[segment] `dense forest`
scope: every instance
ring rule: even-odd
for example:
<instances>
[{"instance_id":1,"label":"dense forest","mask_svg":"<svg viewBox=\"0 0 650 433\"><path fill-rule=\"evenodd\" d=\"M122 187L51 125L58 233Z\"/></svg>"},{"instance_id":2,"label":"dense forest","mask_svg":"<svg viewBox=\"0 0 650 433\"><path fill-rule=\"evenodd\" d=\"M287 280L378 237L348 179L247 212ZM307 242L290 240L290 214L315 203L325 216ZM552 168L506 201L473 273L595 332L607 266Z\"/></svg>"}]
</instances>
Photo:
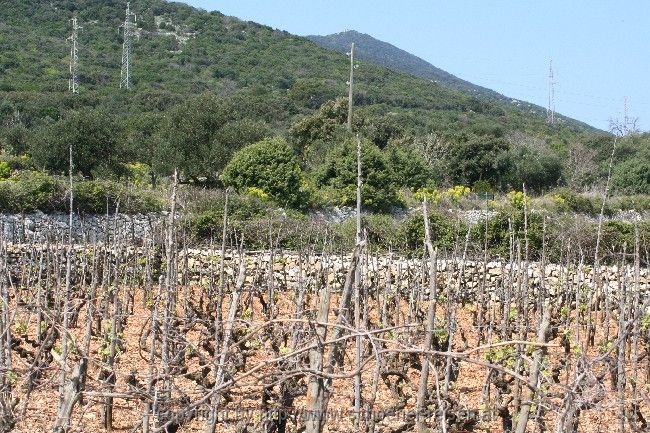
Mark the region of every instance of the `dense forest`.
<instances>
[{"instance_id":1,"label":"dense forest","mask_svg":"<svg viewBox=\"0 0 650 433\"><path fill-rule=\"evenodd\" d=\"M6 180L33 182L37 176L64 174L68 169L68 147L72 142L75 174L89 180L106 179L154 186L178 168L182 182L204 187L232 186L241 192L268 198L280 205L302 209L353 203L355 181L355 134L363 141L364 203L369 210L386 211L405 205L405 194L463 185L477 192L505 192L522 189L524 182L529 193L544 193L563 186L579 192L599 189L605 184L615 136L564 117L550 126L542 113L524 111L507 102L462 92L424 79L361 61L355 73L353 133L346 129L348 59L340 53L321 48L308 40L262 25L161 0L132 0L131 7L138 17L132 56L132 90L119 89L122 35L118 30L124 19L125 1L62 0L45 2L33 0L0 3L0 111L2 159L0 174ZM650 194L648 134L630 133L618 139L613 159L612 190L619 194ZM79 35L80 93L72 94L68 89L71 17L77 16L82 29ZM17 186L0 184L0 205L10 209Z\"/></svg>"}]
</instances>

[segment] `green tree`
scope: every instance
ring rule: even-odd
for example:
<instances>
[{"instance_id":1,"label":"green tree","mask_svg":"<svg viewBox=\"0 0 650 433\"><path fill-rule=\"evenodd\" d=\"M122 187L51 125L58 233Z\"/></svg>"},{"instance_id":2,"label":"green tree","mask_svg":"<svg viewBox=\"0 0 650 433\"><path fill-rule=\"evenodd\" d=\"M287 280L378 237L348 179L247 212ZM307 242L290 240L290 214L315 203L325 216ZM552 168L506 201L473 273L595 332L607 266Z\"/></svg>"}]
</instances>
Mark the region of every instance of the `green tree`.
<instances>
[{"instance_id":1,"label":"green tree","mask_svg":"<svg viewBox=\"0 0 650 433\"><path fill-rule=\"evenodd\" d=\"M331 141L335 136L338 129L342 128L347 121L348 105L347 98L338 98L338 99L326 102L320 108L318 112L304 118L291 126L289 131L292 138L297 144L301 151L306 152L309 145L316 141Z\"/></svg>"},{"instance_id":2,"label":"green tree","mask_svg":"<svg viewBox=\"0 0 650 433\"><path fill-rule=\"evenodd\" d=\"M383 115L385 116L366 119L363 126L363 136L367 138L381 149L384 149L391 141L400 138L404 133L403 124L394 115Z\"/></svg>"},{"instance_id":3,"label":"green tree","mask_svg":"<svg viewBox=\"0 0 650 433\"><path fill-rule=\"evenodd\" d=\"M185 178L195 179L202 177L212 179L216 177L218 167L211 159L211 146L215 132L228 120L229 114L224 105L213 95L203 95L173 108L167 113L158 138L158 146L154 154L153 163L155 170L162 174L171 174L176 167Z\"/></svg>"},{"instance_id":4,"label":"green tree","mask_svg":"<svg viewBox=\"0 0 650 433\"><path fill-rule=\"evenodd\" d=\"M84 111L72 111L65 117L52 125L43 128L38 132L32 145L31 150L35 165L59 173L67 171L69 166L69 146L72 146L73 159L75 171L90 177L98 170L120 173L123 153L122 140L122 130L120 122L104 110L86 110Z\"/></svg>"},{"instance_id":5,"label":"green tree","mask_svg":"<svg viewBox=\"0 0 650 433\"><path fill-rule=\"evenodd\" d=\"M650 160L646 157L636 157L617 164L613 171L612 178L612 187L617 192L627 194L650 194Z\"/></svg>"},{"instance_id":6,"label":"green tree","mask_svg":"<svg viewBox=\"0 0 650 433\"><path fill-rule=\"evenodd\" d=\"M328 84L324 79L305 78L303 79L298 79L291 87L288 92L289 97L301 105L309 108L316 109L328 100L336 98L336 94L340 94L340 89L335 88L332 84Z\"/></svg>"},{"instance_id":7,"label":"green tree","mask_svg":"<svg viewBox=\"0 0 650 433\"><path fill-rule=\"evenodd\" d=\"M547 149L538 149L523 145L518 145L512 147L507 153L507 164L509 168L504 175L504 181L519 191L524 183L529 190L539 192L553 188L563 183L563 165L558 155Z\"/></svg>"},{"instance_id":8,"label":"green tree","mask_svg":"<svg viewBox=\"0 0 650 433\"><path fill-rule=\"evenodd\" d=\"M289 145L281 137L263 140L247 146L236 152L223 171L222 178L225 185L233 186L240 191L245 191L250 188L260 189L280 204L296 208L304 207L305 203L304 197L301 191L301 171L298 159Z\"/></svg>"},{"instance_id":9,"label":"green tree","mask_svg":"<svg viewBox=\"0 0 650 433\"><path fill-rule=\"evenodd\" d=\"M398 195L398 186L395 181L395 174L388 157L376 146L366 141L362 145L362 156L361 160L363 177L362 198L364 207L373 210L386 212L397 206L401 205ZM316 179L319 186L328 188L332 193L336 202L343 205L352 205L356 203L357 170L357 155L356 144L352 139L334 147L328 154L323 164L316 173Z\"/></svg>"},{"instance_id":10,"label":"green tree","mask_svg":"<svg viewBox=\"0 0 650 433\"><path fill-rule=\"evenodd\" d=\"M210 151L210 160L213 165L213 169L220 172L228 163L236 151L248 145L262 140L271 136L272 134L271 128L263 121L245 118L245 119L231 121L223 125L219 130L215 132Z\"/></svg>"},{"instance_id":11,"label":"green tree","mask_svg":"<svg viewBox=\"0 0 650 433\"><path fill-rule=\"evenodd\" d=\"M125 122L125 137L126 153L129 160L141 162L147 164L150 171L149 175L153 186L156 182L156 175L153 169L154 157L156 151L159 144L159 137L158 132L164 120L163 114L155 112L145 112L134 115Z\"/></svg>"},{"instance_id":12,"label":"green tree","mask_svg":"<svg viewBox=\"0 0 650 433\"><path fill-rule=\"evenodd\" d=\"M502 174L507 170L509 161L505 153L508 149L508 144L501 136L463 134L450 141L447 157L448 165L452 172L452 180L456 183L470 185L479 180L484 180L493 185L502 185Z\"/></svg>"},{"instance_id":13,"label":"green tree","mask_svg":"<svg viewBox=\"0 0 650 433\"><path fill-rule=\"evenodd\" d=\"M422 156L420 152L411 145L403 144L391 143L384 151L390 167L393 171L393 177L395 182L398 186L405 187L416 190L425 186L432 182L432 170Z\"/></svg>"},{"instance_id":14,"label":"green tree","mask_svg":"<svg viewBox=\"0 0 650 433\"><path fill-rule=\"evenodd\" d=\"M238 100L222 100L211 94L205 94L190 100L170 110L163 120L160 133L152 137L157 146L152 161L156 171L162 174L170 174L177 167L183 176L189 179L205 178L213 184L236 150L269 136L271 131L268 125L263 121L246 118L247 113L237 109Z\"/></svg>"},{"instance_id":15,"label":"green tree","mask_svg":"<svg viewBox=\"0 0 650 433\"><path fill-rule=\"evenodd\" d=\"M28 148L28 131L26 127L21 124L17 124L7 129L4 137L8 151L14 155L20 156L27 152Z\"/></svg>"}]
</instances>

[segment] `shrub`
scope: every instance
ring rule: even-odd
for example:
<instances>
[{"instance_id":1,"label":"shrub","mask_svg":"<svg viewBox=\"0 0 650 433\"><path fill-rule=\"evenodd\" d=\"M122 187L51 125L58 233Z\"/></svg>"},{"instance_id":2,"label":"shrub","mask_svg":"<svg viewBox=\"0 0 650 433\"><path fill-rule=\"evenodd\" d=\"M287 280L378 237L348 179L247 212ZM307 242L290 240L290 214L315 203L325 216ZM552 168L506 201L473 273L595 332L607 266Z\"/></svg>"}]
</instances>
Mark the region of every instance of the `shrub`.
<instances>
[{"instance_id":1,"label":"shrub","mask_svg":"<svg viewBox=\"0 0 650 433\"><path fill-rule=\"evenodd\" d=\"M650 194L650 162L645 158L641 157L637 157L622 162L615 167L612 176L612 189L617 192L628 194Z\"/></svg>"},{"instance_id":2,"label":"shrub","mask_svg":"<svg viewBox=\"0 0 650 433\"><path fill-rule=\"evenodd\" d=\"M275 211L268 209L266 213L262 216L246 218L239 218L233 214L229 220L228 226L229 238L225 240L229 242L235 239L233 233L237 235L237 239L242 240L242 235L247 248L254 249L269 249L269 229L273 234L273 241L274 247L297 250L306 245L310 240L310 231L317 228L312 224L310 225L306 217L295 212L291 213ZM209 239L214 243L220 243L222 238L223 220L223 211L216 210L206 210L199 213L190 215L185 221L186 226L193 239L205 241Z\"/></svg>"},{"instance_id":3,"label":"shrub","mask_svg":"<svg viewBox=\"0 0 650 433\"><path fill-rule=\"evenodd\" d=\"M426 197L428 203L434 204L438 204L443 197L445 193L442 193L435 188L419 188L413 196L414 199L421 202Z\"/></svg>"},{"instance_id":4,"label":"shrub","mask_svg":"<svg viewBox=\"0 0 650 433\"><path fill-rule=\"evenodd\" d=\"M367 238L370 244L376 246L385 251L392 248L393 249L399 248L400 241L396 236L398 225L397 221L392 216L388 215L369 214L362 217L362 226L365 230Z\"/></svg>"},{"instance_id":5,"label":"shrub","mask_svg":"<svg viewBox=\"0 0 650 433\"><path fill-rule=\"evenodd\" d=\"M56 211L69 211L69 198L67 192L67 182L41 172L29 171L24 171L8 179L0 181L0 211L14 213L26 213L38 210L45 212ZM78 181L73 183L74 200L73 204L75 212L88 213L105 213L107 209L111 212L115 211L118 200L120 204L119 212L130 213L140 213L153 212L161 210L164 202L152 192L145 190L128 190L118 183L107 181Z\"/></svg>"},{"instance_id":6,"label":"shrub","mask_svg":"<svg viewBox=\"0 0 650 433\"><path fill-rule=\"evenodd\" d=\"M305 199L301 191L301 170L296 156L288 144L281 138L268 139L249 145L235 153L232 159L224 169L222 177L224 184L232 186L241 192L251 187L257 188L282 205L286 205L297 208L305 206Z\"/></svg>"},{"instance_id":7,"label":"shrub","mask_svg":"<svg viewBox=\"0 0 650 433\"><path fill-rule=\"evenodd\" d=\"M62 200L64 195L64 191L61 185L52 177L40 172L21 172L20 174L7 180L0 181L0 210L7 212L32 212L36 210L48 211L58 209Z\"/></svg>"},{"instance_id":8,"label":"shrub","mask_svg":"<svg viewBox=\"0 0 650 433\"><path fill-rule=\"evenodd\" d=\"M212 210L208 210L194 215L187 221L188 228L194 238L203 239L207 239L221 233L223 222L223 215L216 211Z\"/></svg>"},{"instance_id":9,"label":"shrub","mask_svg":"<svg viewBox=\"0 0 650 433\"><path fill-rule=\"evenodd\" d=\"M163 206L163 201L151 192L144 190L130 190L118 183L109 181L85 181L73 183L74 198L73 205L75 212L84 213L112 213L116 211L128 214L153 212L161 210ZM68 210L67 201L66 203L66 210Z\"/></svg>"},{"instance_id":10,"label":"shrub","mask_svg":"<svg viewBox=\"0 0 650 433\"><path fill-rule=\"evenodd\" d=\"M8 162L6 161L0 161L0 180L4 180L8 179L11 175L11 167L10 167Z\"/></svg>"},{"instance_id":11,"label":"shrub","mask_svg":"<svg viewBox=\"0 0 650 433\"><path fill-rule=\"evenodd\" d=\"M207 239L211 237L221 239L223 220L223 212L225 201L225 190L206 190L194 188L181 191L181 201L187 213L183 222L194 239ZM256 196L247 194L242 195L233 192L229 193L229 225L233 228L240 228L245 221L257 220L268 215L269 211L269 204ZM247 233L246 243L250 240ZM268 230L265 234L268 238Z\"/></svg>"},{"instance_id":12,"label":"shrub","mask_svg":"<svg viewBox=\"0 0 650 433\"><path fill-rule=\"evenodd\" d=\"M426 196L428 203L435 205L446 199L447 204L459 204L470 195L470 190L467 186L457 185L444 191L440 191L434 188L421 188L417 190L413 196L414 199L418 201L423 201Z\"/></svg>"},{"instance_id":13,"label":"shrub","mask_svg":"<svg viewBox=\"0 0 650 433\"><path fill-rule=\"evenodd\" d=\"M417 250L424 247L424 220L421 214L417 214L409 217L402 221L399 226L397 232L397 239L399 239L401 249L408 250ZM456 224L453 220L446 216L435 212L430 212L429 217L430 233L432 242L434 247L445 248L452 248L455 242L456 236ZM462 226L458 230L464 230Z\"/></svg>"},{"instance_id":14,"label":"shrub","mask_svg":"<svg viewBox=\"0 0 650 433\"><path fill-rule=\"evenodd\" d=\"M450 188L445 192L445 196L450 198L454 202L458 202L462 199L466 197L470 194L470 190L468 187L461 185L457 185L451 188Z\"/></svg>"},{"instance_id":15,"label":"shrub","mask_svg":"<svg viewBox=\"0 0 650 433\"><path fill-rule=\"evenodd\" d=\"M608 255L612 255L615 260L616 256L616 253L622 251L625 244L629 253L634 250L635 235L634 234L635 230L633 224L627 222L611 220L612 221L605 221L602 226L601 252L600 252L606 259Z\"/></svg>"},{"instance_id":16,"label":"shrub","mask_svg":"<svg viewBox=\"0 0 650 433\"><path fill-rule=\"evenodd\" d=\"M76 211L83 213L99 213L114 212L116 207L119 196L119 191L115 184L110 182L98 181L88 181L84 182L77 182L73 184L73 188L74 196L73 205Z\"/></svg>"},{"instance_id":17,"label":"shrub","mask_svg":"<svg viewBox=\"0 0 650 433\"><path fill-rule=\"evenodd\" d=\"M159 195L152 191L144 189L140 190L136 189L130 190L123 188L120 205L120 212L131 214L157 212L161 211L166 206L166 199L160 197Z\"/></svg>"},{"instance_id":18,"label":"shrub","mask_svg":"<svg viewBox=\"0 0 650 433\"><path fill-rule=\"evenodd\" d=\"M273 234L272 240L274 248L297 250L304 247L309 243L310 237L310 232L316 227L308 221L307 217L294 213L285 214L284 212L272 211L263 218L235 221L231 228L237 233L240 239L243 234L247 248L256 249L269 249L269 231Z\"/></svg>"},{"instance_id":19,"label":"shrub","mask_svg":"<svg viewBox=\"0 0 650 433\"><path fill-rule=\"evenodd\" d=\"M570 210L577 213L581 213L592 216L600 215L601 205L602 203L600 198L596 197L588 197L574 192L565 188L560 188L553 192L554 201L562 207L566 206ZM610 207L606 206L605 211L606 216L614 213Z\"/></svg>"},{"instance_id":20,"label":"shrub","mask_svg":"<svg viewBox=\"0 0 650 433\"><path fill-rule=\"evenodd\" d=\"M6 163L10 170L13 171L28 170L32 168L32 162L28 155L24 155L18 156L6 154L2 154L0 157L0 164Z\"/></svg>"},{"instance_id":21,"label":"shrub","mask_svg":"<svg viewBox=\"0 0 650 433\"><path fill-rule=\"evenodd\" d=\"M257 198L263 201L267 200L269 199L269 195L261 189L256 187L248 187L245 192L247 196L249 196Z\"/></svg>"},{"instance_id":22,"label":"shrub","mask_svg":"<svg viewBox=\"0 0 650 433\"><path fill-rule=\"evenodd\" d=\"M556 206L557 210L564 212L569 211L570 209L569 205L567 204L567 200L564 198L562 194L554 193L551 196L552 203Z\"/></svg>"},{"instance_id":23,"label":"shrub","mask_svg":"<svg viewBox=\"0 0 650 433\"><path fill-rule=\"evenodd\" d=\"M494 193L494 189L490 183L484 180L476 180L472 185L472 192L479 194L492 194Z\"/></svg>"},{"instance_id":24,"label":"shrub","mask_svg":"<svg viewBox=\"0 0 650 433\"><path fill-rule=\"evenodd\" d=\"M634 195L632 196L623 196L613 197L611 200L611 207L622 210L635 210L639 212L650 210L650 196L646 195Z\"/></svg>"},{"instance_id":25,"label":"shrub","mask_svg":"<svg viewBox=\"0 0 650 433\"><path fill-rule=\"evenodd\" d=\"M524 252L524 247L526 231L523 211L518 209L514 211L500 211L494 216L489 219L486 224L478 224L472 228L472 237L477 245L484 245L485 240L487 234L487 247L494 254L504 258L509 257L510 237L510 229L511 227L515 242L520 241L522 246L522 255ZM537 213L529 213L527 217L528 224L527 229L529 249L529 258L533 259L538 258L542 250L543 236L543 219L541 215Z\"/></svg>"},{"instance_id":26,"label":"shrub","mask_svg":"<svg viewBox=\"0 0 650 433\"><path fill-rule=\"evenodd\" d=\"M125 164L125 169L127 177L129 182L137 186L143 187L149 185L151 181L152 168L148 165L140 162L136 162L134 163L129 163Z\"/></svg>"},{"instance_id":27,"label":"shrub","mask_svg":"<svg viewBox=\"0 0 650 433\"><path fill-rule=\"evenodd\" d=\"M512 191L507 194L507 198L510 204L516 209L523 210L528 203L528 199L523 192L519 191Z\"/></svg>"},{"instance_id":28,"label":"shrub","mask_svg":"<svg viewBox=\"0 0 650 433\"><path fill-rule=\"evenodd\" d=\"M223 216L223 210L225 202L225 191L216 189L201 189L192 187L187 189L181 190L181 195L180 199L188 214L192 214L196 215L210 211L219 216L219 224L221 227L221 220ZM268 204L256 197L249 195L241 195L231 191L229 194L229 209L228 213L231 219L252 219L266 215L268 208Z\"/></svg>"},{"instance_id":29,"label":"shrub","mask_svg":"<svg viewBox=\"0 0 650 433\"><path fill-rule=\"evenodd\" d=\"M17 198L21 201L22 205L18 207L22 207L21 211L32 211L38 209L45 211L56 209L64 196L64 190L58 181L54 178L43 173L37 172L25 172L18 175L19 182L16 184L19 188L19 194Z\"/></svg>"}]
</instances>

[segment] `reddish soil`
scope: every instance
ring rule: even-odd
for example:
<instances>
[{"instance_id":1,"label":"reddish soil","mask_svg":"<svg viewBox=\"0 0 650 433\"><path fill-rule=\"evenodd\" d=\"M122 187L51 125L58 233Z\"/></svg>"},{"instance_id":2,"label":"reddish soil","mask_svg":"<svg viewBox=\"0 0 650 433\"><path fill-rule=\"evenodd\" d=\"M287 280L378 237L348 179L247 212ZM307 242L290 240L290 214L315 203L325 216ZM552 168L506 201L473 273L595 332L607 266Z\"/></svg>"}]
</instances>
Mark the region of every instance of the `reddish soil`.
<instances>
[{"instance_id":1,"label":"reddish soil","mask_svg":"<svg viewBox=\"0 0 650 433\"><path fill-rule=\"evenodd\" d=\"M129 315L123 333L124 346L115 364L116 378L114 393L133 396L128 398L115 398L113 430L120 432L141 431L144 403L133 394L133 388L126 382L131 377L146 385L149 375L149 352L139 350L142 333L149 330L151 311L146 305L142 290L135 289L134 313ZM27 401L24 400L28 361L14 354L14 368L18 373L13 394L21 399L17 407L20 418L16 432L46 432L51 430L57 412L59 371L55 360ZM461 362L457 381L451 383L449 394L461 407L483 412L484 420L478 422L473 431L484 432L502 432L501 419L485 405L482 394L488 368L467 362ZM103 398L96 396L104 388L99 374L106 365L100 353L104 339L96 334L92 339L86 394L74 410L71 431L86 432L103 432L102 419ZM546 393L544 423L548 430L554 431L563 398L575 375L574 366L579 353L577 347L567 356L567 367L560 368L559 383L552 383L551 372L564 356L564 348L550 347L542 374L542 390ZM592 407L587 407L580 415L579 431L583 433L618 432L620 398L612 387L611 376L608 372L600 382L590 384L592 389L583 396L593 394L600 385L606 395ZM232 389L225 410L234 419L217 427L218 432L235 432L242 424L241 410L251 409L248 425L260 424L262 387L256 376L245 377ZM354 432L354 421L350 414L354 397L353 377L334 380L332 396L329 406L331 421L326 424L326 432ZM268 337L261 333L249 340L246 367L234 373L236 378L255 366L277 356L271 346L271 338L288 332L290 342L290 323L277 323ZM457 309L458 330L454 339L454 350L461 351L477 347L477 334L472 323L472 313L478 307L466 305ZM418 368L410 367L406 371L410 381L400 389L408 399L406 408L395 416L385 418L377 426L377 431L389 432L401 425L407 411L414 410L419 374ZM200 373L199 357L190 355L194 351L205 357L210 357L200 346L206 336L201 334L199 325L185 332L185 338L195 346L186 346L188 373ZM650 362L647 358L637 363L637 398L642 415L650 421L649 386L646 375ZM419 325L417 334L404 328L382 335L386 347L420 347L423 325ZM192 403L207 393L197 381L179 374L174 375L174 398L186 397ZM262 305L257 297L250 298L245 292L243 302L252 301L252 310L246 311L236 325L236 329L254 328L266 322ZM398 403L394 393L380 379L375 397L375 411L386 409ZM35 315L22 306L15 310L14 324L26 324L30 339L36 339ZM282 294L277 301L279 319L293 318L296 311L292 295ZM178 292L178 316L185 316L183 309L186 299L198 304L200 288L194 287ZM365 364L362 377L364 399L370 398L375 361ZM207 421L200 417L182 425L178 432L203 432ZM632 397L633 361L628 356L625 367L628 380L625 396L628 407ZM352 372L354 365L354 338L346 345L345 372ZM78 345L82 341L86 310L82 307L77 327L72 331ZM370 322L376 327L380 321L375 302L370 300ZM318 296L311 294L308 300L307 315L314 318ZM596 346L603 338L603 321L600 315L593 322L598 324L595 338ZM293 411L299 411L305 407L304 393L293 402ZM470 358L485 362L489 348L471 354ZM514 355L501 361L508 368L514 368L518 359ZM335 312L338 299L334 295L330 310L330 323L335 322ZM277 371L276 363L260 369L263 376ZM592 359L599 355L599 347L588 347L587 356ZM402 313L399 324L405 323L408 306L405 302L401 306ZM80 356L72 352L67 362L69 370ZM528 423L528 431L534 431L536 406ZM300 425L290 420L286 430L295 432ZM524 349L524 366L528 365L532 351ZM608 368L601 362L592 368L596 373ZM525 339L534 342L536 329L532 329ZM550 342L559 345L564 328L560 328L558 337ZM493 384L489 389L492 404L496 390ZM305 386L309 377L300 377L298 384ZM429 380L430 387L435 384L432 371ZM439 318L445 317L440 306L437 313ZM611 326L610 336L616 334L616 326ZM403 367L404 358L394 358ZM420 307L426 316L426 302ZM575 325L569 330L575 339ZM498 342L494 334L488 342ZM148 348L152 340L147 339L144 347ZM224 305L224 318L227 314L228 305ZM372 356L369 347L364 355ZM25 348L34 351L33 347L23 344ZM521 373L527 377L527 368ZM210 372L206 378L213 380Z\"/></svg>"}]
</instances>

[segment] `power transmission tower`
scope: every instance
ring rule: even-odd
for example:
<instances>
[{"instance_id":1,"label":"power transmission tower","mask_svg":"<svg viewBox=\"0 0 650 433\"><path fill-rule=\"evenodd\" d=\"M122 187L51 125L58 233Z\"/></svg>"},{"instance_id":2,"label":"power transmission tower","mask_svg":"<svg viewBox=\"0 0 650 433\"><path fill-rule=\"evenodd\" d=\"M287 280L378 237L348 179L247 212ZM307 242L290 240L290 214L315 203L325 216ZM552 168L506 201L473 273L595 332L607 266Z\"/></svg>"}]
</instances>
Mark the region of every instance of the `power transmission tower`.
<instances>
[{"instance_id":1,"label":"power transmission tower","mask_svg":"<svg viewBox=\"0 0 650 433\"><path fill-rule=\"evenodd\" d=\"M79 84L78 71L79 67L78 56L78 32L83 28L78 25L78 21L76 16L71 19L72 23L72 34L68 39L71 43L70 61L69 70L70 68L69 90L74 94L79 94Z\"/></svg>"},{"instance_id":2,"label":"power transmission tower","mask_svg":"<svg viewBox=\"0 0 650 433\"><path fill-rule=\"evenodd\" d=\"M555 120L555 86L556 82L554 80L554 74L553 72L552 59L549 64L549 75L548 80L549 90L548 99L547 118L547 122L552 125L554 124Z\"/></svg>"},{"instance_id":3,"label":"power transmission tower","mask_svg":"<svg viewBox=\"0 0 650 433\"><path fill-rule=\"evenodd\" d=\"M348 83L349 88L348 103L348 110L347 129L351 132L352 126L352 122L353 100L353 82L355 65L354 62L354 52L355 44L351 42L351 49L348 54L350 57L350 75Z\"/></svg>"},{"instance_id":4,"label":"power transmission tower","mask_svg":"<svg viewBox=\"0 0 650 433\"><path fill-rule=\"evenodd\" d=\"M124 88L128 90L131 88L131 73L130 64L133 38L135 35L135 23L137 19L136 15L130 11L130 3L127 2L125 22L121 26L123 29L123 45L122 60L121 75L120 88ZM130 20L133 16L133 21Z\"/></svg>"},{"instance_id":5,"label":"power transmission tower","mask_svg":"<svg viewBox=\"0 0 650 433\"><path fill-rule=\"evenodd\" d=\"M631 117L629 113L629 99L626 95L624 98L624 115L622 129L622 134L625 135L638 132L637 125L638 121L638 117Z\"/></svg>"}]
</instances>

